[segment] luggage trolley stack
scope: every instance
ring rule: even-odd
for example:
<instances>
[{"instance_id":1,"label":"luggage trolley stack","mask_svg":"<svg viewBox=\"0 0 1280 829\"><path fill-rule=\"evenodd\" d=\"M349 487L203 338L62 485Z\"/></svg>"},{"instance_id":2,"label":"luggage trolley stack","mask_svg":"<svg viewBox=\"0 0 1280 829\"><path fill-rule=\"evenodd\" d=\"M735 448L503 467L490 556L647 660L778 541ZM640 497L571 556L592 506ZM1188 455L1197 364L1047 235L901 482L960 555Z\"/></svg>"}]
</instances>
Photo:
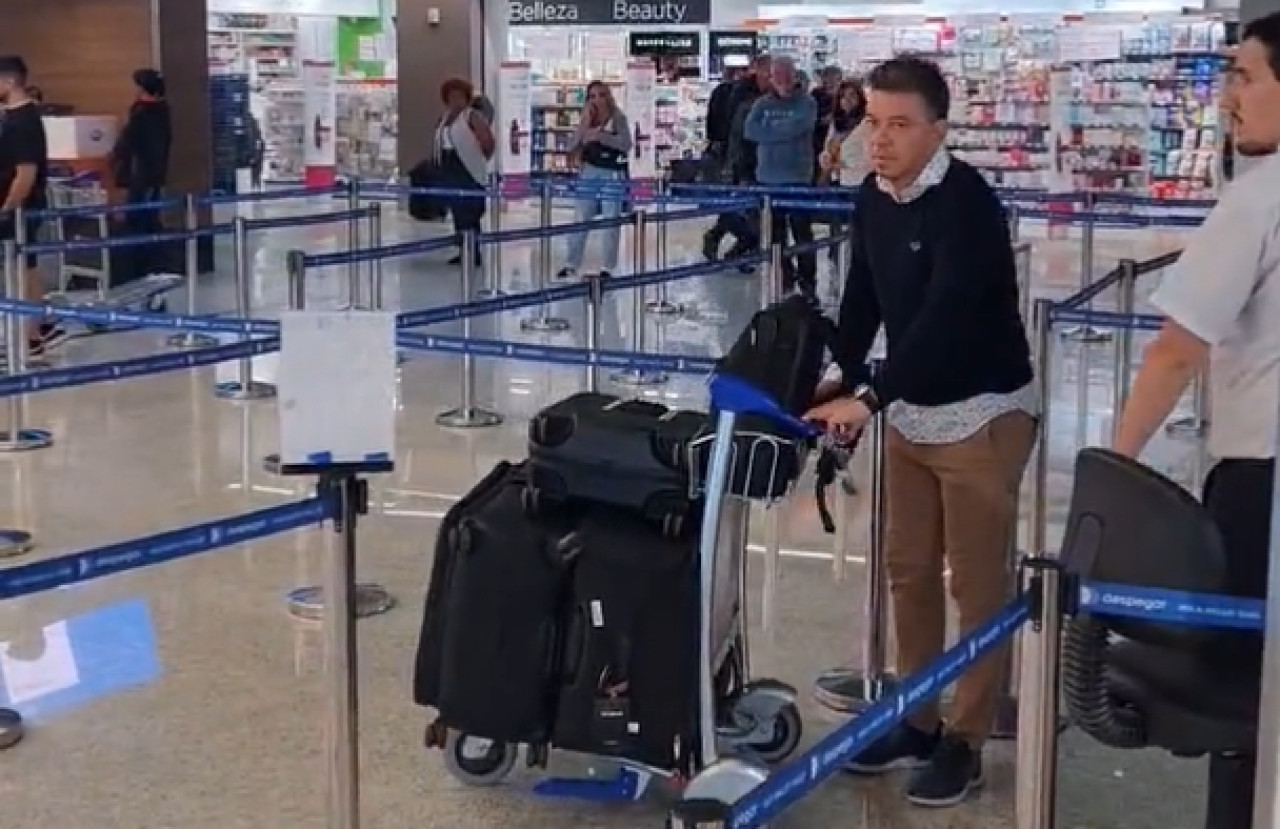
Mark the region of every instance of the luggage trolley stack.
<instances>
[{"instance_id":1,"label":"luggage trolley stack","mask_svg":"<svg viewBox=\"0 0 1280 829\"><path fill-rule=\"evenodd\" d=\"M637 799L654 778L698 782L698 790L730 800L754 787L799 746L802 729L795 689L774 679L753 680L749 669L744 575L751 503L783 500L796 484L817 433L794 416L811 400L825 346L819 332L826 323L814 307L801 299L760 312L712 381L712 415L596 393L579 393L549 406L530 422L528 460L500 464L447 513L440 526L415 668L414 701L437 712L425 735L428 748L443 748L448 771L468 785L495 785L512 772L522 752L529 767L545 768L551 750L577 752L619 769L617 779L545 780L538 792L597 800Z\"/></svg>"}]
</instances>

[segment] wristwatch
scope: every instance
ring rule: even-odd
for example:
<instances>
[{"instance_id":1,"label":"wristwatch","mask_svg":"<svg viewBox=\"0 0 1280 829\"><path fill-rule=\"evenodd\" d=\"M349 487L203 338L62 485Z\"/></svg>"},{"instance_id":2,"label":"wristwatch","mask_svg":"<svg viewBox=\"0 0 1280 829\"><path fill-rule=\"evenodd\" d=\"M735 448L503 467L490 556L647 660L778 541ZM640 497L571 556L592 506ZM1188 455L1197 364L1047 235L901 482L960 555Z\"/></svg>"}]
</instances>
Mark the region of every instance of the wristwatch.
<instances>
[{"instance_id":1,"label":"wristwatch","mask_svg":"<svg viewBox=\"0 0 1280 829\"><path fill-rule=\"evenodd\" d=\"M881 402L873 387L865 383L859 385L853 389L852 396L854 399L866 406L873 415L879 413L882 408Z\"/></svg>"}]
</instances>

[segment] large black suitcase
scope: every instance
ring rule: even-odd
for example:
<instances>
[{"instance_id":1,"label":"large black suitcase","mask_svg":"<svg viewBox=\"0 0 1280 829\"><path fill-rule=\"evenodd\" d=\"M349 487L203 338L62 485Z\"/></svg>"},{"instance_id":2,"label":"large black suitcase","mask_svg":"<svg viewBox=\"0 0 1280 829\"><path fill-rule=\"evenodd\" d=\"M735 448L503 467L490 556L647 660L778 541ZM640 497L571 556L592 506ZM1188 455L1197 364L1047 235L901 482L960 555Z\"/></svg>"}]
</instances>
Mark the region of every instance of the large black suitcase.
<instances>
[{"instance_id":1,"label":"large black suitcase","mask_svg":"<svg viewBox=\"0 0 1280 829\"><path fill-rule=\"evenodd\" d=\"M670 410L663 405L594 393L578 393L539 412L529 425L530 509L536 513L548 506L570 502L601 503L634 510L672 535L682 534L694 504L690 503L686 458L689 442L707 422L704 413Z\"/></svg>"},{"instance_id":2,"label":"large black suitcase","mask_svg":"<svg viewBox=\"0 0 1280 829\"><path fill-rule=\"evenodd\" d=\"M523 469L499 466L453 511L456 521L445 520L432 580L419 655L418 701L438 708L438 724L471 735L511 743L542 743L549 737L557 688L562 611L569 574L571 521L568 516L548 516L534 522L523 509ZM438 642L438 658L428 651Z\"/></svg>"},{"instance_id":3,"label":"large black suitcase","mask_svg":"<svg viewBox=\"0 0 1280 829\"><path fill-rule=\"evenodd\" d=\"M757 312L726 356L719 361L718 371L743 379L771 396L787 411L793 414L802 414L810 408L824 368L825 353L834 336L834 326L810 297L793 295L776 304Z\"/></svg>"},{"instance_id":4,"label":"large black suitcase","mask_svg":"<svg viewBox=\"0 0 1280 829\"><path fill-rule=\"evenodd\" d=\"M600 506L587 510L572 541L576 553L563 656L563 678L552 745L567 750L623 757L662 769L680 770L693 758L697 732L698 578L695 541L665 538L654 527L628 511Z\"/></svg>"}]
</instances>

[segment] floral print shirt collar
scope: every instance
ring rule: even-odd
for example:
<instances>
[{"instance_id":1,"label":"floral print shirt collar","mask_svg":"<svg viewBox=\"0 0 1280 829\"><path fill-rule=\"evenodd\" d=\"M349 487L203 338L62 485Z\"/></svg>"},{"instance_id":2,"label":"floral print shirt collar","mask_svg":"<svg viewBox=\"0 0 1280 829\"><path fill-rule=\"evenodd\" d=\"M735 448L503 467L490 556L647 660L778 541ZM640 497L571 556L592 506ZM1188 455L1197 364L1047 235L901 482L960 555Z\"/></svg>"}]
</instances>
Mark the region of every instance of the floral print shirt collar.
<instances>
[{"instance_id":1,"label":"floral print shirt collar","mask_svg":"<svg viewBox=\"0 0 1280 829\"><path fill-rule=\"evenodd\" d=\"M916 200L932 187L939 185L944 178L949 168L951 160L949 153L944 145L938 149L913 183L898 191L884 178L877 176L877 184L880 190L888 194L901 204L905 204Z\"/></svg>"}]
</instances>

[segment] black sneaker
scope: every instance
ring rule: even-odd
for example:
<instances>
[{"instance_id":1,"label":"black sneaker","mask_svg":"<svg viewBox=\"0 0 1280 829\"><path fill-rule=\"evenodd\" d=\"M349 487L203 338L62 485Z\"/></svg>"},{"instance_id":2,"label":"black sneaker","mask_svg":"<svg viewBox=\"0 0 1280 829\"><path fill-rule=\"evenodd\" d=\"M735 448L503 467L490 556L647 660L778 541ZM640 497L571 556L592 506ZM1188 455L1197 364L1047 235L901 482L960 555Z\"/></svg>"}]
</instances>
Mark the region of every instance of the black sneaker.
<instances>
[{"instance_id":1,"label":"black sneaker","mask_svg":"<svg viewBox=\"0 0 1280 829\"><path fill-rule=\"evenodd\" d=\"M904 769L921 769L928 765L939 745L940 731L931 734L904 723L886 734L849 762L846 769L852 773L866 775L877 775Z\"/></svg>"},{"instance_id":2,"label":"black sneaker","mask_svg":"<svg viewBox=\"0 0 1280 829\"><path fill-rule=\"evenodd\" d=\"M981 754L960 737L955 735L946 735L939 742L937 748L929 762L915 773L907 787L906 796L909 802L923 807L945 807L957 805L983 784L983 772Z\"/></svg>"},{"instance_id":3,"label":"black sneaker","mask_svg":"<svg viewBox=\"0 0 1280 829\"><path fill-rule=\"evenodd\" d=\"M702 256L708 261L717 261L719 257L720 238L711 233L707 233L703 235L702 244Z\"/></svg>"},{"instance_id":4,"label":"black sneaker","mask_svg":"<svg viewBox=\"0 0 1280 829\"><path fill-rule=\"evenodd\" d=\"M28 356L34 358L42 357L59 344L67 339L67 332L58 325L51 323L42 323L36 335L28 339Z\"/></svg>"}]
</instances>

